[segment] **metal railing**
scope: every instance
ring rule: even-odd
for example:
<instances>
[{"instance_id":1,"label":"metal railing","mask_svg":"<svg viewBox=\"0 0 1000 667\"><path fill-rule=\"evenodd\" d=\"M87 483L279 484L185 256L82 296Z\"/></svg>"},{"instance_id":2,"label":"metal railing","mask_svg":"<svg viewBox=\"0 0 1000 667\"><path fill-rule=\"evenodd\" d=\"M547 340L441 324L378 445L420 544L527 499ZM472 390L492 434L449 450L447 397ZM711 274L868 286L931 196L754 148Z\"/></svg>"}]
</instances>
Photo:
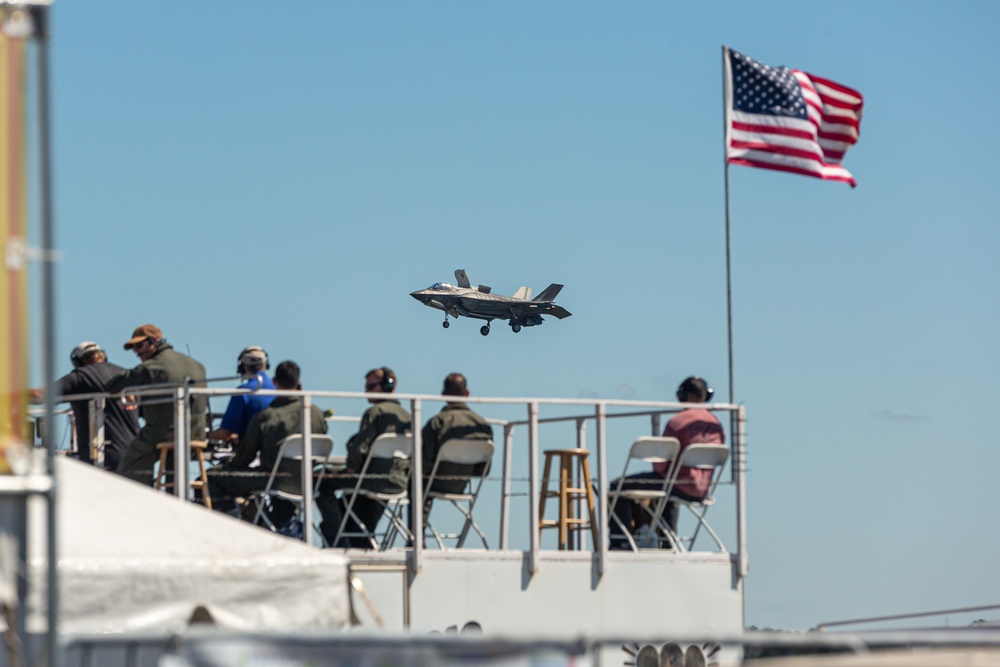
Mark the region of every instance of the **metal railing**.
<instances>
[{"instance_id":1,"label":"metal railing","mask_svg":"<svg viewBox=\"0 0 1000 667\"><path fill-rule=\"evenodd\" d=\"M541 452L540 427L568 424L573 426L575 447L593 452L596 469L598 543L594 546L599 574L606 570L608 561L607 518L607 492L611 479L608 472L608 424L627 419L648 419L648 425L630 436L660 435L662 418L694 406L675 402L580 399L467 397L462 402L510 411L523 410L524 417L506 419L490 418L490 422L502 429L502 464L499 529L499 549L510 549L511 501L516 495L512 489L515 452L527 453L529 510L528 523L528 556L531 573L537 572L541 553L539 523L540 490L542 483L538 463ZM321 391L254 390L206 387L206 383L235 378L219 378L204 381L130 387L113 397L102 394L67 396L61 400L91 400L92 442L103 441L103 407L106 400L134 401L141 405L169 402L175 405L175 496L189 498L190 422L190 401L193 396L226 397L251 393L268 396L289 396L302 398L304 451L301 473L303 497L313 497L313 476L310 466L312 447L310 410L315 400L355 401L386 400L385 393ZM736 546L734 553L739 577L747 574L745 494L745 406L725 403L712 403L696 406L729 415L730 481L735 488ZM446 403L448 396L394 393L391 398L408 405L413 424L414 452L422 451L420 427L424 421L425 405ZM418 454L412 458L410 501L413 526L423 525L423 485L414 481L424 479L423 460ZM415 530L410 551L410 567L418 572L424 547L423 531ZM303 512L303 540L310 540L314 508L312 503L306 503ZM328 423L356 423L361 416L327 416ZM527 436L527 446L519 448L514 440L523 430ZM588 427L594 427L593 447L589 442ZM542 415L542 411L558 411L569 414Z\"/></svg>"}]
</instances>

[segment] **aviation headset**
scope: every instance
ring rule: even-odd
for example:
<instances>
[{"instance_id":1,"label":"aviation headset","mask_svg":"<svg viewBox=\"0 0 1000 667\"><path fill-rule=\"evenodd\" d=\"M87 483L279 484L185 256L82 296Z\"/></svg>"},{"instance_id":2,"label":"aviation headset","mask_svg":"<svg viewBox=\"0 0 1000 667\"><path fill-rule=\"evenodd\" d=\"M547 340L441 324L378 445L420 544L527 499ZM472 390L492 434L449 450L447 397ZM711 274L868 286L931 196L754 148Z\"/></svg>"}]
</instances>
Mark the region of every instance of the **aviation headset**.
<instances>
[{"instance_id":1,"label":"aviation headset","mask_svg":"<svg viewBox=\"0 0 1000 667\"><path fill-rule=\"evenodd\" d=\"M381 387L384 393L388 393L394 390L396 379L394 372L388 366L383 366L380 370L382 375L381 382Z\"/></svg>"},{"instance_id":2,"label":"aviation headset","mask_svg":"<svg viewBox=\"0 0 1000 667\"><path fill-rule=\"evenodd\" d=\"M676 394L678 401L683 402L688 402L689 397L694 393L700 393L704 390L705 396L704 402L709 402L714 395L714 391L705 380L697 376L690 376L684 380L678 388Z\"/></svg>"},{"instance_id":3,"label":"aviation headset","mask_svg":"<svg viewBox=\"0 0 1000 667\"><path fill-rule=\"evenodd\" d=\"M238 357L238 361L237 374L242 375L251 370L269 370L269 358L267 352L262 348L258 346L248 346L241 351ZM249 368L247 364L244 361L244 356L252 352L257 352L263 354L264 360L264 364L262 369Z\"/></svg>"}]
</instances>

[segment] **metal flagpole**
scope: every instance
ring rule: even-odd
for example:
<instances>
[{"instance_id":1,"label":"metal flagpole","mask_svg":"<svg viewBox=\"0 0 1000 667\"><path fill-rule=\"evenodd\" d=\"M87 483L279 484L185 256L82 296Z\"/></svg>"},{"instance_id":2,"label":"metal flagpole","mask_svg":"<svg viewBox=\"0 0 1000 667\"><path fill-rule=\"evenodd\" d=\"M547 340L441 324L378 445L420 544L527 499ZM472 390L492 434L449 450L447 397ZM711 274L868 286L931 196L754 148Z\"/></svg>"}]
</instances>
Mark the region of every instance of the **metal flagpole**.
<instances>
[{"instance_id":1,"label":"metal flagpole","mask_svg":"<svg viewBox=\"0 0 1000 667\"><path fill-rule=\"evenodd\" d=\"M40 239L44 256L42 264L43 315L44 338L43 365L46 389L54 384L55 308L54 250L52 200L50 116L49 83L49 19L47 2L32 7L32 17L34 21L38 48L38 67L37 84L39 127L39 209ZM56 444L51 434L52 428L46 433L47 471L53 481L48 497L47 518L48 542L47 565L48 600L47 611L47 633L43 664L58 665L59 637L58 633L59 593L57 534L57 501L55 461ZM54 401L51 391L47 391L46 420L51 424Z\"/></svg>"},{"instance_id":2,"label":"metal flagpole","mask_svg":"<svg viewBox=\"0 0 1000 667\"><path fill-rule=\"evenodd\" d=\"M722 49L723 63L723 95L724 117L724 178L726 270L727 335L728 345L728 370L729 402L734 403L733 356L732 296L731 275L730 212L728 157L728 147L730 142L731 76L728 60L728 46L723 45Z\"/></svg>"}]
</instances>

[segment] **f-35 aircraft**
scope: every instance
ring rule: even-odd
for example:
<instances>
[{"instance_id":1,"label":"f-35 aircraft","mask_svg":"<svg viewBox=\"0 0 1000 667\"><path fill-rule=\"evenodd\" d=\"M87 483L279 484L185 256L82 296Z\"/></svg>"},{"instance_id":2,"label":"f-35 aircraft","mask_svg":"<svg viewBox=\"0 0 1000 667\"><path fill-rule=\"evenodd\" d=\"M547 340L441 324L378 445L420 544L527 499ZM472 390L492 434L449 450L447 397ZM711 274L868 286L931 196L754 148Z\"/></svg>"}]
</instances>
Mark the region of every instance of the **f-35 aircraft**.
<instances>
[{"instance_id":1,"label":"f-35 aircraft","mask_svg":"<svg viewBox=\"0 0 1000 667\"><path fill-rule=\"evenodd\" d=\"M492 319L507 319L513 332L518 333L522 327L543 324L542 315L550 315L562 319L571 315L568 311L552 302L564 285L552 284L532 300L532 289L521 286L513 296L491 294L491 288L484 285L472 286L464 269L457 269L455 274L457 285L445 282L439 282L426 289L412 292L411 296L426 305L446 312L442 327L447 328L451 325L448 320L449 315L456 318L462 316L486 321L479 331L484 336L489 335Z\"/></svg>"}]
</instances>

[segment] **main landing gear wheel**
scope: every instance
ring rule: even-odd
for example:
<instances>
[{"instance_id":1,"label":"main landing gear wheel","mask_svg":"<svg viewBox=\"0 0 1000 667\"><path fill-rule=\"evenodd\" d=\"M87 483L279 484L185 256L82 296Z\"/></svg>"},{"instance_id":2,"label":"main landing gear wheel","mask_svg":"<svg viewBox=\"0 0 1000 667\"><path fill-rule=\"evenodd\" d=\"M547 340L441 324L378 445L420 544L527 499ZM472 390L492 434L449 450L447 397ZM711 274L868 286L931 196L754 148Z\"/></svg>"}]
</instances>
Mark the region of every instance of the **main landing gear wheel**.
<instances>
[{"instance_id":1,"label":"main landing gear wheel","mask_svg":"<svg viewBox=\"0 0 1000 667\"><path fill-rule=\"evenodd\" d=\"M443 328L449 328L450 324L450 322L446 320L442 323Z\"/></svg>"},{"instance_id":2,"label":"main landing gear wheel","mask_svg":"<svg viewBox=\"0 0 1000 667\"><path fill-rule=\"evenodd\" d=\"M518 333L522 330L520 329L522 328L520 324L514 324L512 325L511 326L512 330L514 333Z\"/></svg>"},{"instance_id":3,"label":"main landing gear wheel","mask_svg":"<svg viewBox=\"0 0 1000 667\"><path fill-rule=\"evenodd\" d=\"M490 327L489 325L485 325L481 327L480 331L481 335L486 336L490 333Z\"/></svg>"}]
</instances>

